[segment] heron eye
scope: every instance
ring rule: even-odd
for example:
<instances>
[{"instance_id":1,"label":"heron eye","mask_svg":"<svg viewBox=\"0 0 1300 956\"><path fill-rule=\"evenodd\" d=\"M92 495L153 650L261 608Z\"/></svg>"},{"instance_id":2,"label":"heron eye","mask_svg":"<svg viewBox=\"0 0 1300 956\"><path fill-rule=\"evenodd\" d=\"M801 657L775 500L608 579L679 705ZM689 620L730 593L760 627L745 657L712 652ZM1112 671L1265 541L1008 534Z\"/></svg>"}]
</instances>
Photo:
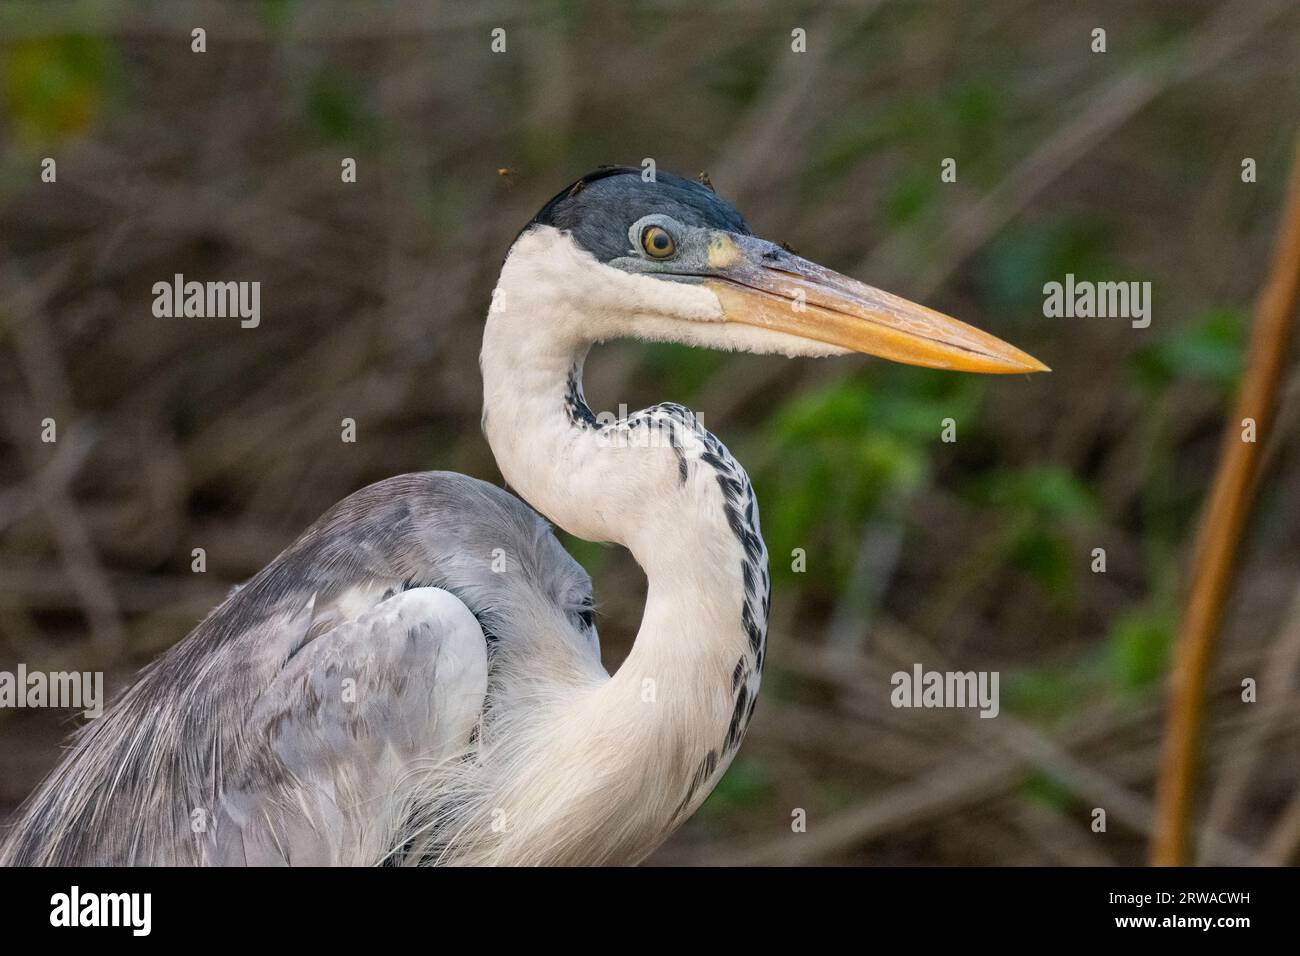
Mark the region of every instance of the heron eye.
<instances>
[{"instance_id":1,"label":"heron eye","mask_svg":"<svg viewBox=\"0 0 1300 956\"><path fill-rule=\"evenodd\" d=\"M651 257L660 259L667 258L675 253L675 242L670 234L666 230L659 226L652 225L647 227L642 233L641 241L645 252Z\"/></svg>"}]
</instances>

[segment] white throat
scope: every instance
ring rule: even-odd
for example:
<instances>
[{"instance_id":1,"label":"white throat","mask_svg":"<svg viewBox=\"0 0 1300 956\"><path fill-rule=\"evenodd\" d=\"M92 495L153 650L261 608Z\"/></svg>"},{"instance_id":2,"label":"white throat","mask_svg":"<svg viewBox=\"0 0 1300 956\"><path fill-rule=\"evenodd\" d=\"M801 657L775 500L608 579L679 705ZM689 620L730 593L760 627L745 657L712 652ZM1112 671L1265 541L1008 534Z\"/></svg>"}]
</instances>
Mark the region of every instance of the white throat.
<instances>
[{"instance_id":1,"label":"white throat","mask_svg":"<svg viewBox=\"0 0 1300 956\"><path fill-rule=\"evenodd\" d=\"M705 288L624 274L599 263L549 227L522 236L503 269L485 329L481 361L484 384L483 429L507 483L548 519L578 537L628 547L648 577L646 608L633 651L608 684L576 704L594 742L610 742L605 775L626 799L603 793L602 798L639 822L614 840L624 854L636 860L655 847L705 797L732 758L752 714L764 653L769 587L766 549L759 534L757 508L747 476L723 446L679 406L656 406L614 423L595 420L581 393L582 363L592 343L628 333L640 322L653 321L667 296L675 313L694 311L702 325L716 320L717 299Z\"/></svg>"}]
</instances>

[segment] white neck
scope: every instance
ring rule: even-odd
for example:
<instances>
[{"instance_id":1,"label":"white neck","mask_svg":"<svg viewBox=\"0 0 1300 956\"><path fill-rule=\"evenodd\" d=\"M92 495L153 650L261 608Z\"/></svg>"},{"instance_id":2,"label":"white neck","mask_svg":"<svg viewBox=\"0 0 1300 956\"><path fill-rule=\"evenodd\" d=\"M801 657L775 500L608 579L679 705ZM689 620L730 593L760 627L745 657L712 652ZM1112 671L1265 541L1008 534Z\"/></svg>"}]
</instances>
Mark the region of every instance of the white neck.
<instances>
[{"instance_id":1,"label":"white neck","mask_svg":"<svg viewBox=\"0 0 1300 956\"><path fill-rule=\"evenodd\" d=\"M508 484L551 521L579 537L627 546L648 577L647 603L634 648L613 678L572 702L556 719L581 741L582 754L554 756L595 781L581 809L554 808L567 824L601 832L585 845L600 848L602 859L564 858L568 862L633 862L649 852L704 799L733 756L748 721L759 683L768 603L767 559L748 478L719 442L678 406L657 406L615 424L595 421L582 396L580 371L593 337L574 328L574 312L590 317L594 303L570 301L562 290L632 280L629 290L607 287L599 296L611 327L636 314L637 304L618 305L620 296L636 299L642 282L663 282L620 274L554 239L531 250L518 244L503 272L485 328L481 362L484 381L484 431ZM546 257L543 271L527 252ZM684 295L712 294L684 286Z\"/></svg>"}]
</instances>

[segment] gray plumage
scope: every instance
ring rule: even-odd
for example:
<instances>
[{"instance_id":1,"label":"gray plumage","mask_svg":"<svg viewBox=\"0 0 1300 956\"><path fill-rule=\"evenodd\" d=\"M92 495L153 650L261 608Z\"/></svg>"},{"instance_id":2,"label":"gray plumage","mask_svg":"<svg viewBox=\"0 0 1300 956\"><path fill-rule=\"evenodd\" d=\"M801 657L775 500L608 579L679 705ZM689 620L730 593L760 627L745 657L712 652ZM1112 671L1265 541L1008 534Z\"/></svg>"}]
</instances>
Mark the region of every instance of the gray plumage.
<instances>
[{"instance_id":1,"label":"gray plumage","mask_svg":"<svg viewBox=\"0 0 1300 956\"><path fill-rule=\"evenodd\" d=\"M410 806L421 790L420 769L454 757L461 744L437 725L452 695L468 695L452 716L483 712L488 652L510 654L500 643L524 632L554 643L582 667L600 669L598 643L590 622L591 583L537 514L506 491L460 474L425 473L395 477L363 489L336 505L283 553L212 612L190 635L153 663L106 713L76 734L68 754L17 815L0 856L4 864L372 863L397 860L411 836L401 828L418 817L428 829L429 809ZM376 606L349 622L342 604L373 591ZM434 596L448 591L477 617L457 621ZM456 796L444 792L440 812L446 817ZM346 701L344 680L354 680L354 702ZM393 792L377 792L397 779L406 782Z\"/></svg>"}]
</instances>

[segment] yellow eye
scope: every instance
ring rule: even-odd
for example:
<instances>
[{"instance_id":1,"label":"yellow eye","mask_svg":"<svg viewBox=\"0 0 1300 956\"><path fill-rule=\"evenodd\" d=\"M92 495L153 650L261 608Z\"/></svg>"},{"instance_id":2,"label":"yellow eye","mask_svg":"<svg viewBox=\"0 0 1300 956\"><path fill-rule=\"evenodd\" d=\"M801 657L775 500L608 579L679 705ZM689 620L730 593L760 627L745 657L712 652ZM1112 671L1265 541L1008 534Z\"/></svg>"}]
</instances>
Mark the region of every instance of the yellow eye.
<instances>
[{"instance_id":1,"label":"yellow eye","mask_svg":"<svg viewBox=\"0 0 1300 956\"><path fill-rule=\"evenodd\" d=\"M672 237L666 230L659 226L652 225L643 230L641 238L642 245L646 253L653 258L667 258L675 253L675 243Z\"/></svg>"}]
</instances>

